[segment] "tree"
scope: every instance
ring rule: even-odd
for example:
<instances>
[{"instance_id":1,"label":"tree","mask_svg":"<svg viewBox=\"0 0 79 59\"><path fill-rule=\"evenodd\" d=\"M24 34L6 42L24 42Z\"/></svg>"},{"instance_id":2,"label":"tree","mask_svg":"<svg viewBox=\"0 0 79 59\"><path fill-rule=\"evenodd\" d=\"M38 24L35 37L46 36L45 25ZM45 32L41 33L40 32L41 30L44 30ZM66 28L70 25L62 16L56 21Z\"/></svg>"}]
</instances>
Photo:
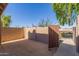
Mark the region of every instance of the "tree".
<instances>
[{"instance_id":1,"label":"tree","mask_svg":"<svg viewBox=\"0 0 79 59\"><path fill-rule=\"evenodd\" d=\"M61 3L63 4L59 3L58 4L56 3L55 3L52 5L54 10L56 14L57 19L60 25L63 25L68 24L69 26L74 24L74 23L76 19L79 14L79 3ZM79 42L79 32L78 28L79 30L79 25L77 23L76 30L76 38L75 36L76 42L76 47L79 54L79 44L78 46Z\"/></svg>"},{"instance_id":2,"label":"tree","mask_svg":"<svg viewBox=\"0 0 79 59\"><path fill-rule=\"evenodd\" d=\"M49 19L47 17L47 20L44 20L43 18L43 20L39 22L38 26L41 27L45 27L51 25L51 23Z\"/></svg>"},{"instance_id":3,"label":"tree","mask_svg":"<svg viewBox=\"0 0 79 59\"><path fill-rule=\"evenodd\" d=\"M75 21L78 14L79 16L79 3L55 3L53 4L52 5L54 11L55 11L57 19L60 25L63 25L68 24L70 26L71 24L72 26Z\"/></svg>"},{"instance_id":4,"label":"tree","mask_svg":"<svg viewBox=\"0 0 79 59\"><path fill-rule=\"evenodd\" d=\"M9 27L11 22L11 16L3 16L1 17L2 27Z\"/></svg>"}]
</instances>

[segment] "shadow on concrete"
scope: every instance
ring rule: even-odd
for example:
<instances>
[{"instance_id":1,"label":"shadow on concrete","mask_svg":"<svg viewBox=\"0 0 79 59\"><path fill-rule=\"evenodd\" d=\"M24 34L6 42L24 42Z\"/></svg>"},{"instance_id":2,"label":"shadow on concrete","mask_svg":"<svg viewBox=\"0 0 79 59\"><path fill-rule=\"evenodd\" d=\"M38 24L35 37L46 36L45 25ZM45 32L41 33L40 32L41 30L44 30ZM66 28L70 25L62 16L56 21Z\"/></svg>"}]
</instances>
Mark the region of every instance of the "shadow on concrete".
<instances>
[{"instance_id":1,"label":"shadow on concrete","mask_svg":"<svg viewBox=\"0 0 79 59\"><path fill-rule=\"evenodd\" d=\"M75 46L69 44L63 43L62 42L54 55L55 56L76 56L76 50Z\"/></svg>"},{"instance_id":2,"label":"shadow on concrete","mask_svg":"<svg viewBox=\"0 0 79 59\"><path fill-rule=\"evenodd\" d=\"M28 39L37 41L45 43L48 43L48 38L49 40L48 34L46 34L36 33L36 30L33 30L32 34L31 32L28 32Z\"/></svg>"},{"instance_id":3,"label":"shadow on concrete","mask_svg":"<svg viewBox=\"0 0 79 59\"><path fill-rule=\"evenodd\" d=\"M59 40L59 44L61 44L63 41L64 40Z\"/></svg>"},{"instance_id":4,"label":"shadow on concrete","mask_svg":"<svg viewBox=\"0 0 79 59\"><path fill-rule=\"evenodd\" d=\"M76 50L79 54L79 36L77 36L75 40L76 46Z\"/></svg>"},{"instance_id":5,"label":"shadow on concrete","mask_svg":"<svg viewBox=\"0 0 79 59\"><path fill-rule=\"evenodd\" d=\"M33 30L33 32L31 32L29 30L28 35L28 39L37 41L41 42L46 43L48 44L49 40L49 34L46 34L36 33L36 30ZM59 43L62 43L63 41L64 40L59 40ZM54 39L53 37L52 39Z\"/></svg>"},{"instance_id":6,"label":"shadow on concrete","mask_svg":"<svg viewBox=\"0 0 79 59\"><path fill-rule=\"evenodd\" d=\"M0 55L5 56L54 56L52 55L57 56L76 56L75 51L75 46L61 42L58 48L52 48L52 49L50 52L48 49L48 44L45 44L41 42L38 42L34 40L23 40L21 41L15 42L4 44L0 46Z\"/></svg>"},{"instance_id":7,"label":"shadow on concrete","mask_svg":"<svg viewBox=\"0 0 79 59\"><path fill-rule=\"evenodd\" d=\"M53 52L49 51L48 50L48 45L43 43L32 40L23 40L21 41L15 42L4 44L0 46L0 56L52 56L54 53L55 49L53 49Z\"/></svg>"}]
</instances>

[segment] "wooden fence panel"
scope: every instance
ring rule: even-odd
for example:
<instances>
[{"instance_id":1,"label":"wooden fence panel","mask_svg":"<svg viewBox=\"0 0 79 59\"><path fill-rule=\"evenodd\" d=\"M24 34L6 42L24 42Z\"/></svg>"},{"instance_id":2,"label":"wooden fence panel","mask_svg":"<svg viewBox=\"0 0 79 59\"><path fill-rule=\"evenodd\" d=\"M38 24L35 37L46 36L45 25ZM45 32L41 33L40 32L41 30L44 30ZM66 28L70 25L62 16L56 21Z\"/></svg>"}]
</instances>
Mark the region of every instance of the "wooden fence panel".
<instances>
[{"instance_id":1,"label":"wooden fence panel","mask_svg":"<svg viewBox=\"0 0 79 59\"><path fill-rule=\"evenodd\" d=\"M58 47L59 45L59 26L55 25L49 26L49 30L48 28L49 34L49 43L48 47L51 48Z\"/></svg>"}]
</instances>

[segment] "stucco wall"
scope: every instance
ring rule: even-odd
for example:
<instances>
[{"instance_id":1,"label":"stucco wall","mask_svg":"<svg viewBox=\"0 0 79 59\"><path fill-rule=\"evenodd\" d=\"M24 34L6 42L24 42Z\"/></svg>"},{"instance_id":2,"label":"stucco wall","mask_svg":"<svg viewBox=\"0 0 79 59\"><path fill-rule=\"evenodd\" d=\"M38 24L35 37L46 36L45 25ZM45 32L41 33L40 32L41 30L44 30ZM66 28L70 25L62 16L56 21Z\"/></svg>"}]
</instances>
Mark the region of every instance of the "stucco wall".
<instances>
[{"instance_id":1,"label":"stucco wall","mask_svg":"<svg viewBox=\"0 0 79 59\"><path fill-rule=\"evenodd\" d=\"M48 32L48 27L38 27L37 29L36 27L36 32L37 36L36 36L38 41L42 41L43 42L48 43L48 35L49 37Z\"/></svg>"},{"instance_id":2,"label":"stucco wall","mask_svg":"<svg viewBox=\"0 0 79 59\"><path fill-rule=\"evenodd\" d=\"M1 41L3 42L8 41L15 40L19 39L24 38L24 29L22 28L2 28L1 35Z\"/></svg>"},{"instance_id":3,"label":"stucco wall","mask_svg":"<svg viewBox=\"0 0 79 59\"><path fill-rule=\"evenodd\" d=\"M24 33L25 39L29 39L29 32L32 33L35 28L24 28ZM32 36L33 36L33 35L32 34Z\"/></svg>"},{"instance_id":4,"label":"stucco wall","mask_svg":"<svg viewBox=\"0 0 79 59\"><path fill-rule=\"evenodd\" d=\"M31 27L33 28L26 28L24 29L25 33L25 38L28 39L39 41L46 43L48 43L48 27L35 27L37 28Z\"/></svg>"}]
</instances>

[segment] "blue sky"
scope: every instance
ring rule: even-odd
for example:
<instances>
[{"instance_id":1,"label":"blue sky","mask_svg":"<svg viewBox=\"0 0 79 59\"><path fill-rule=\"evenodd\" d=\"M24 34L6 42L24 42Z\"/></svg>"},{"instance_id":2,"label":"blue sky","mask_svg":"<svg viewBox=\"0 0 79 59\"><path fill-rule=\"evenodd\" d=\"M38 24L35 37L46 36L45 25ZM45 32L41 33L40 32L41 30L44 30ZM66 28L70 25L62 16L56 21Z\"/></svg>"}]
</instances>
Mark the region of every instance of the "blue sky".
<instances>
[{"instance_id":1,"label":"blue sky","mask_svg":"<svg viewBox=\"0 0 79 59\"><path fill-rule=\"evenodd\" d=\"M40 3L35 3L37 4L33 3L11 3L10 5L9 3L3 14L4 15L10 15L11 16L12 24L11 22L11 27L20 27L24 26L22 27L31 26L33 24L37 25L42 19L46 19L49 18L52 24L58 24L55 14L55 13L52 8L51 5L52 4L44 3L46 4ZM66 26L63 27L70 27L66 25Z\"/></svg>"}]
</instances>

